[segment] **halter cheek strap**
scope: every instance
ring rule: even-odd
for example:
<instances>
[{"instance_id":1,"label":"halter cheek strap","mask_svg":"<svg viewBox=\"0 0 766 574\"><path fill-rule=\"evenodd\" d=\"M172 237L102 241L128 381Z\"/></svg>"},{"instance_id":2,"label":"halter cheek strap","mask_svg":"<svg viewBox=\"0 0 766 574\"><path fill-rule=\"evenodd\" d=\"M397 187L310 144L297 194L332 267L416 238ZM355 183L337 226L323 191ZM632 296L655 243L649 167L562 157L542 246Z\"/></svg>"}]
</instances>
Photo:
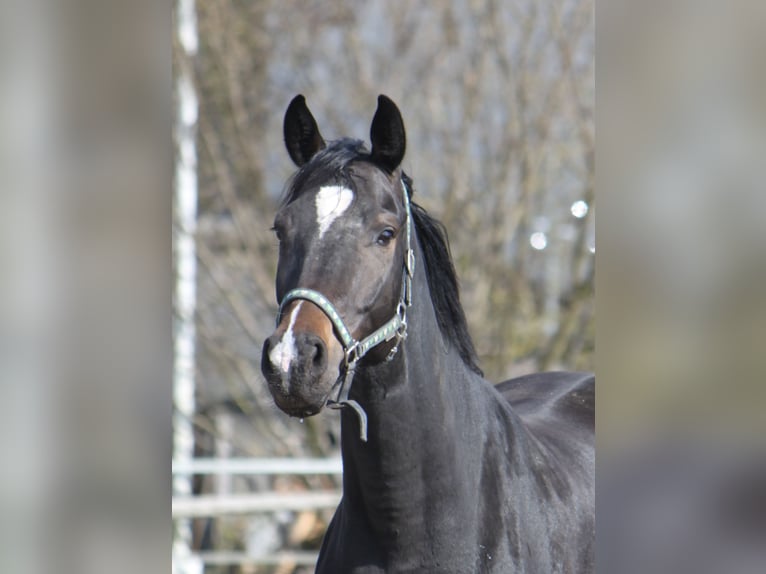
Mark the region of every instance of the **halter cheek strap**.
<instances>
[{"instance_id":1,"label":"halter cheek strap","mask_svg":"<svg viewBox=\"0 0 766 574\"><path fill-rule=\"evenodd\" d=\"M359 341L353 338L334 305L321 293L312 289L296 288L286 294L280 304L279 321L287 304L296 299L308 300L321 309L332 323L344 349L344 358L339 376L334 385L339 387L335 400L327 400L327 408L338 409L349 406L357 413L360 424L360 439L367 442L367 415L357 401L347 398L358 361L374 348L383 343L396 339L396 343L387 356L385 361L390 361L396 353L400 344L407 337L407 308L411 305L412 279L414 272L415 259L411 244L411 211L408 193L405 185L402 180L403 196L405 211L405 252L402 277L402 290L396 312L392 318L372 333Z\"/></svg>"}]
</instances>

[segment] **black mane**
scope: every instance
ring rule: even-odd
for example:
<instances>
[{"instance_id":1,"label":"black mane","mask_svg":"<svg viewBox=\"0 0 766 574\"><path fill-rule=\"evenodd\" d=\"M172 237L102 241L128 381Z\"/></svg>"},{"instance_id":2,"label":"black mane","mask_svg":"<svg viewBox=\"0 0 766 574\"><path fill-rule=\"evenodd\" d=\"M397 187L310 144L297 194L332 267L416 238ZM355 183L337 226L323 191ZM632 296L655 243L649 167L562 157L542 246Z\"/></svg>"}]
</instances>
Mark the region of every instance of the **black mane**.
<instances>
[{"instance_id":1,"label":"black mane","mask_svg":"<svg viewBox=\"0 0 766 574\"><path fill-rule=\"evenodd\" d=\"M429 215L426 210L411 200L411 210L414 224L423 255L429 288L438 324L442 334L456 346L463 361L471 370L483 376L483 371L479 368L475 348L468 327L466 317L460 301L458 279L452 260L446 228L442 223ZM402 171L402 177L411 198L413 194L412 179Z\"/></svg>"},{"instance_id":2,"label":"black mane","mask_svg":"<svg viewBox=\"0 0 766 574\"><path fill-rule=\"evenodd\" d=\"M429 215L424 208L411 200L411 209L415 231L422 250L428 284L435 313L440 331L456 348L467 367L478 374L483 375L479 366L474 345L469 332L465 314L460 301L458 280L451 257L447 233L442 223ZM327 147L320 151L294 175L287 185L286 192L282 200L282 206L289 204L296 198L299 191L331 180L351 186L346 170L348 164L354 161L372 161L370 154L362 141L345 138L328 143ZM411 199L413 194L412 179L402 171L402 178Z\"/></svg>"}]
</instances>

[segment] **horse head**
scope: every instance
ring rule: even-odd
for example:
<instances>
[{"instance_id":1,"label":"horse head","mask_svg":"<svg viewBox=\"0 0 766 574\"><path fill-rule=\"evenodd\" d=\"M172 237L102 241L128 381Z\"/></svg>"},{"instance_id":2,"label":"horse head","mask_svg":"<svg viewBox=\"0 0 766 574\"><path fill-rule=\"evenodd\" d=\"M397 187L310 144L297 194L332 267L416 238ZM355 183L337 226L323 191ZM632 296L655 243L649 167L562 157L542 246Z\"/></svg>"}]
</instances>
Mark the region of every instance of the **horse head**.
<instances>
[{"instance_id":1,"label":"horse head","mask_svg":"<svg viewBox=\"0 0 766 574\"><path fill-rule=\"evenodd\" d=\"M408 193L400 166L405 150L405 133L400 111L388 97L380 95L370 131L372 147L368 153L361 141L346 139L325 143L302 94L291 101L284 118L284 137L288 153L299 169L288 185L286 196L275 217L273 229L280 244L275 293L281 305L275 332L263 343L262 370L277 406L290 416L303 417L318 413L326 404L334 388L341 387L358 360L373 362L385 360L404 336L412 255L410 248L411 228Z\"/></svg>"}]
</instances>

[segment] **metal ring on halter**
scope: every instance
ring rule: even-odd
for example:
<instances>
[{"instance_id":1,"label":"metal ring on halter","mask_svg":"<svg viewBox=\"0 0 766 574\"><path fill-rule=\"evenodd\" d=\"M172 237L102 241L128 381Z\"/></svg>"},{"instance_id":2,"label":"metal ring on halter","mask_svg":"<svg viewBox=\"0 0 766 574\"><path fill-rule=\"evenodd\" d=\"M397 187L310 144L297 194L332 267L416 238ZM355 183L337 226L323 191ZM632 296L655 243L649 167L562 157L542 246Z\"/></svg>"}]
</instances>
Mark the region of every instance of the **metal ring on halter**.
<instances>
[{"instance_id":1,"label":"metal ring on halter","mask_svg":"<svg viewBox=\"0 0 766 574\"><path fill-rule=\"evenodd\" d=\"M400 318L402 325L406 326L406 314L407 306L404 301L400 301L397 306L397 309L396 313Z\"/></svg>"},{"instance_id":2,"label":"metal ring on halter","mask_svg":"<svg viewBox=\"0 0 766 574\"><path fill-rule=\"evenodd\" d=\"M357 361L363 357L359 353L360 345L358 341L354 341L350 347L345 350L344 365L347 369L350 365L351 366L355 367Z\"/></svg>"}]
</instances>

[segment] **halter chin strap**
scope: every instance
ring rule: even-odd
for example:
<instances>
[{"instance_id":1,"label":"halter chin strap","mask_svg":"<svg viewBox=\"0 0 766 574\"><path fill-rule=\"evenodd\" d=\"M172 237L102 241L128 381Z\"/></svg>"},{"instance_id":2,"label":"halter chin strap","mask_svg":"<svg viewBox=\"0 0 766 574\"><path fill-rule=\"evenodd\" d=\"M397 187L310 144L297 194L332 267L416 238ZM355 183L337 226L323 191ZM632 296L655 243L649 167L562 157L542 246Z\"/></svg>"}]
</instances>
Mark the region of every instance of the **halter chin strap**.
<instances>
[{"instance_id":1,"label":"halter chin strap","mask_svg":"<svg viewBox=\"0 0 766 574\"><path fill-rule=\"evenodd\" d=\"M394 316L382 326L366 337L360 340L354 339L333 304L321 293L312 289L296 288L287 293L280 304L278 320L287 304L296 299L308 300L321 309L332 323L344 349L344 358L341 368L341 372L334 386L339 386L335 400L327 400L327 408L338 409L349 406L358 414L360 425L360 439L367 442L367 415L357 401L348 398L351 384L358 361L378 345L396 338L396 342L385 360L390 361L396 353L400 344L407 337L407 308L411 305L412 279L414 272L415 258L411 243L412 232L411 211L408 193L405 185L402 180L403 195L405 210L405 252L402 277L402 287L400 299Z\"/></svg>"}]
</instances>

